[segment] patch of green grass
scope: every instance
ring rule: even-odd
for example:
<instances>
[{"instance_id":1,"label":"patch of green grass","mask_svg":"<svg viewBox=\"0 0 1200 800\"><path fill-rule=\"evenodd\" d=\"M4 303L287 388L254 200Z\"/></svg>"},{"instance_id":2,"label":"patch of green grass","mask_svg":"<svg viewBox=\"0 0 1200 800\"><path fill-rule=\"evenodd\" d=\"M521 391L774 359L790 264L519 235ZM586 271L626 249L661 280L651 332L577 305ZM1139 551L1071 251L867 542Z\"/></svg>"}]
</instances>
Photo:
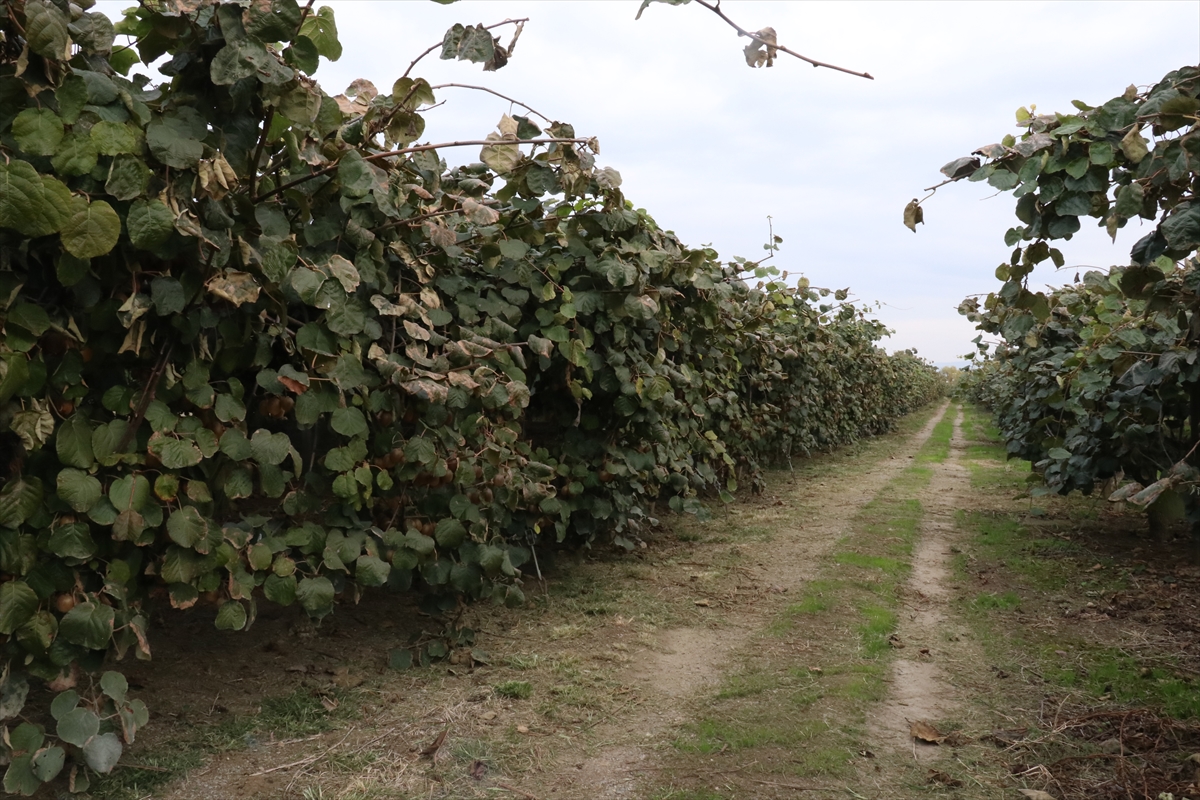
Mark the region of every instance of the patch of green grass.
<instances>
[{"instance_id":1,"label":"patch of green grass","mask_svg":"<svg viewBox=\"0 0 1200 800\"><path fill-rule=\"evenodd\" d=\"M353 717L355 713L352 703L345 702L349 696L347 692L332 690L319 694L308 689L299 689L287 695L264 699L260 713L254 721L255 730L274 734L278 738L297 738L327 731L334 728L336 722ZM335 707L327 708L326 703Z\"/></svg>"},{"instance_id":2,"label":"patch of green grass","mask_svg":"<svg viewBox=\"0 0 1200 800\"><path fill-rule=\"evenodd\" d=\"M874 605L864 605L858 609L865 621L857 628L862 640L864 656L868 658L876 658L889 649L888 638L896 629L897 615L892 609Z\"/></svg>"},{"instance_id":3,"label":"patch of green grass","mask_svg":"<svg viewBox=\"0 0 1200 800\"><path fill-rule=\"evenodd\" d=\"M855 552L842 552L835 555L836 561L843 565L852 566L868 569L877 569L890 576L897 576L906 572L908 568L907 564L902 563L896 559L879 556L866 555Z\"/></svg>"},{"instance_id":4,"label":"patch of green grass","mask_svg":"<svg viewBox=\"0 0 1200 800\"><path fill-rule=\"evenodd\" d=\"M542 661L541 657L536 654L517 654L509 656L505 659L505 665L511 668L522 671L536 669Z\"/></svg>"},{"instance_id":5,"label":"patch of green grass","mask_svg":"<svg viewBox=\"0 0 1200 800\"><path fill-rule=\"evenodd\" d=\"M98 775L93 778L90 796L99 800L140 800L153 794L153 790L171 781L175 776L203 765L205 753L201 750L193 748L161 748L156 752L142 754L138 759L139 764L155 769L146 770L121 764L112 772L107 775Z\"/></svg>"},{"instance_id":6,"label":"patch of green grass","mask_svg":"<svg viewBox=\"0 0 1200 800\"><path fill-rule=\"evenodd\" d=\"M1153 707L1170 717L1184 719L1200 717L1200 695L1193 682L1183 679L1169 668L1159 667L1152 668L1144 667L1134 655L1112 648L1084 648L1070 666L1052 666L1045 671L1046 678L1065 687L1079 689L1097 697L1107 695L1117 703ZM1043 657L1048 662L1061 662L1062 658L1052 649L1055 645L1046 645Z\"/></svg>"},{"instance_id":7,"label":"patch of green grass","mask_svg":"<svg viewBox=\"0 0 1200 800\"><path fill-rule=\"evenodd\" d=\"M941 463L948 459L954 426L955 408L951 406L934 428L929 438L914 457L914 464Z\"/></svg>"},{"instance_id":8,"label":"patch of green grass","mask_svg":"<svg viewBox=\"0 0 1200 800\"><path fill-rule=\"evenodd\" d=\"M527 681L517 681L513 680L503 682L493 687L495 694L512 699L526 699L530 697L532 693L532 684Z\"/></svg>"},{"instance_id":9,"label":"patch of green grass","mask_svg":"<svg viewBox=\"0 0 1200 800\"><path fill-rule=\"evenodd\" d=\"M724 682L724 686L717 692L716 700L734 699L757 695L778 689L781 683L778 676L761 673L751 673L728 676Z\"/></svg>"},{"instance_id":10,"label":"patch of green grass","mask_svg":"<svg viewBox=\"0 0 1200 800\"><path fill-rule=\"evenodd\" d=\"M1011 610L1020 606L1021 599L1015 592L1010 591L1000 594L986 592L978 595L970 602L976 610Z\"/></svg>"},{"instance_id":11,"label":"patch of green grass","mask_svg":"<svg viewBox=\"0 0 1200 800\"><path fill-rule=\"evenodd\" d=\"M826 722L797 718L781 710L779 714L773 718L751 720L734 717L708 717L686 727L687 735L676 742L676 747L686 752L713 753L725 749L733 751L771 745L791 747L810 741L819 733L825 733L829 728Z\"/></svg>"}]
</instances>

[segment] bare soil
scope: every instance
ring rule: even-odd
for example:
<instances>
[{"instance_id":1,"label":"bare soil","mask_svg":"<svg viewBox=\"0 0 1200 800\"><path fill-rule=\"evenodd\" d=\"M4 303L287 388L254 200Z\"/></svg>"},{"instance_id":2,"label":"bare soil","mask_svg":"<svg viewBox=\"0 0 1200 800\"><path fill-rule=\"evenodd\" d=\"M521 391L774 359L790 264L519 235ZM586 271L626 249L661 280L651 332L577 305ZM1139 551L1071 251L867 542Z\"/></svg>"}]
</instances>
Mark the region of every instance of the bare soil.
<instances>
[{"instance_id":1,"label":"bare soil","mask_svg":"<svg viewBox=\"0 0 1200 800\"><path fill-rule=\"evenodd\" d=\"M982 659L977 647L961 626L952 631L951 548L959 538L954 516L958 510L969 506L973 500L969 472L961 461L966 446L961 431L962 413L957 411L948 460L937 465L929 485L919 496L924 511L919 539L914 552L911 575L904 592L905 604L895 636L898 652L891 669L891 692L871 718L870 739L894 751L910 751L918 763L932 762L942 755L936 743L912 735L913 723L930 724L956 715L964 699L941 664L951 659L972 664Z\"/></svg>"}]
</instances>

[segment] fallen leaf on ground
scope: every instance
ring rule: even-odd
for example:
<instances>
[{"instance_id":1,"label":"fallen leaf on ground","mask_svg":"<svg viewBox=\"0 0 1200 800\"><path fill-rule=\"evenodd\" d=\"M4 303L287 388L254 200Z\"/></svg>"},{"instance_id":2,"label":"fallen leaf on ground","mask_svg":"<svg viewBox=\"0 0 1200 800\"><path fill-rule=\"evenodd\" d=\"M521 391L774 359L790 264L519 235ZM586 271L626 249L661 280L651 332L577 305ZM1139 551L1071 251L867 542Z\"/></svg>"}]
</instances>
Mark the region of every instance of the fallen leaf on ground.
<instances>
[{"instance_id":1,"label":"fallen leaf on ground","mask_svg":"<svg viewBox=\"0 0 1200 800\"><path fill-rule=\"evenodd\" d=\"M694 601L694 605L699 606L706 607L710 607L710 601L706 599L702 599Z\"/></svg>"},{"instance_id":2,"label":"fallen leaf on ground","mask_svg":"<svg viewBox=\"0 0 1200 800\"><path fill-rule=\"evenodd\" d=\"M946 737L933 726L926 722L919 720L910 722L910 735L918 740L934 744L939 743Z\"/></svg>"},{"instance_id":3,"label":"fallen leaf on ground","mask_svg":"<svg viewBox=\"0 0 1200 800\"><path fill-rule=\"evenodd\" d=\"M518 725L516 729L518 733L526 734L529 733L529 728L524 725Z\"/></svg>"},{"instance_id":4,"label":"fallen leaf on ground","mask_svg":"<svg viewBox=\"0 0 1200 800\"><path fill-rule=\"evenodd\" d=\"M1046 792L1040 790L1024 789L1019 789L1020 793L1029 800L1058 800L1053 796Z\"/></svg>"},{"instance_id":5,"label":"fallen leaf on ground","mask_svg":"<svg viewBox=\"0 0 1200 800\"><path fill-rule=\"evenodd\" d=\"M469 772L470 776L477 781L482 780L488 770L487 764L480 760L476 760L472 762Z\"/></svg>"}]
</instances>

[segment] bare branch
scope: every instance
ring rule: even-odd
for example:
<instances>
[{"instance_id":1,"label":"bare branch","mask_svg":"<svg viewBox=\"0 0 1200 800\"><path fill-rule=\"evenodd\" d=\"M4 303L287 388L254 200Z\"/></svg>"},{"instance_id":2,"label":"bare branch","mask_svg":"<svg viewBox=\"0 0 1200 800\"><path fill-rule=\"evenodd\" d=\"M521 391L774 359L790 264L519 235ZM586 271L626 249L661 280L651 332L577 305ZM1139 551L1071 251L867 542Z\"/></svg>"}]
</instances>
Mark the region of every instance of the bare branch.
<instances>
[{"instance_id":1,"label":"bare branch","mask_svg":"<svg viewBox=\"0 0 1200 800\"><path fill-rule=\"evenodd\" d=\"M420 152L444 148L466 146L486 146L556 144L590 144L594 138L566 138L549 137L537 139L501 139L469 140L432 144L418 145L402 149L371 154L363 157L363 161L373 161ZM338 169L339 162L317 171L300 177L253 199L256 203L281 193L288 189L312 179L334 172Z\"/></svg>"},{"instance_id":2,"label":"bare branch","mask_svg":"<svg viewBox=\"0 0 1200 800\"><path fill-rule=\"evenodd\" d=\"M410 73L419 61L443 45L444 40L436 43L423 52L414 59L400 78L408 77ZM530 19L528 18L522 18L518 19L507 19L501 22L488 26L484 26L484 30L490 30L508 24L513 24L522 25Z\"/></svg>"},{"instance_id":3,"label":"bare branch","mask_svg":"<svg viewBox=\"0 0 1200 800\"><path fill-rule=\"evenodd\" d=\"M486 92L509 101L509 102L524 108L547 122L553 122L552 120L521 101L516 100L487 87L455 83L447 83L430 87L434 90L451 87L471 89Z\"/></svg>"},{"instance_id":4,"label":"bare branch","mask_svg":"<svg viewBox=\"0 0 1200 800\"><path fill-rule=\"evenodd\" d=\"M697 3L711 11L736 30L740 36L745 36L768 47L784 52L810 64L815 68L823 67L864 78L874 80L873 76L866 72L860 72L828 63L817 61L776 43L767 41L761 38L756 34L745 29L730 19L719 7L719 2L714 4L705 0L696 0Z\"/></svg>"}]
</instances>

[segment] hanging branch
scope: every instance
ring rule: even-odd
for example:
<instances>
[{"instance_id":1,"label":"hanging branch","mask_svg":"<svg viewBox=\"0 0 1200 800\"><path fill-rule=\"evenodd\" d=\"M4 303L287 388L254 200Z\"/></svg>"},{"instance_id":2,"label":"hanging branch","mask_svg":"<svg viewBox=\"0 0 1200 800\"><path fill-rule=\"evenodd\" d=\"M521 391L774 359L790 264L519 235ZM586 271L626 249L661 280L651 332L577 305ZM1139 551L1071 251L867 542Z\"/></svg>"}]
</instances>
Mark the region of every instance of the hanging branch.
<instances>
[{"instance_id":1,"label":"hanging branch","mask_svg":"<svg viewBox=\"0 0 1200 800\"><path fill-rule=\"evenodd\" d=\"M489 88L481 86L456 83L447 83L429 87L433 90L445 88L463 88L476 90L486 92L506 100L527 110L533 114L541 118L547 122L552 122L552 120L534 109L530 106L522 102Z\"/></svg>"},{"instance_id":2,"label":"hanging branch","mask_svg":"<svg viewBox=\"0 0 1200 800\"><path fill-rule=\"evenodd\" d=\"M414 67L420 61L435 50L443 46L444 39L430 47L415 58L410 64L401 77L402 78L408 77ZM508 24L516 24L519 26L517 36L520 34L520 27L530 18L522 18L518 19L507 19L501 22L486 26L482 29L489 30ZM515 44L516 36L514 36L513 44Z\"/></svg>"},{"instance_id":3,"label":"hanging branch","mask_svg":"<svg viewBox=\"0 0 1200 800\"><path fill-rule=\"evenodd\" d=\"M860 72L828 63L818 61L798 53L775 42L773 32L768 29L756 33L748 31L730 19L720 8L720 0L712 3L707 0L696 0L697 3L711 11L736 30L740 36L748 37L767 48L768 56L775 50L784 52L810 64L815 68L823 67L864 78L874 80L873 76L866 72ZM765 31L772 34L769 39L761 36Z\"/></svg>"}]
</instances>

